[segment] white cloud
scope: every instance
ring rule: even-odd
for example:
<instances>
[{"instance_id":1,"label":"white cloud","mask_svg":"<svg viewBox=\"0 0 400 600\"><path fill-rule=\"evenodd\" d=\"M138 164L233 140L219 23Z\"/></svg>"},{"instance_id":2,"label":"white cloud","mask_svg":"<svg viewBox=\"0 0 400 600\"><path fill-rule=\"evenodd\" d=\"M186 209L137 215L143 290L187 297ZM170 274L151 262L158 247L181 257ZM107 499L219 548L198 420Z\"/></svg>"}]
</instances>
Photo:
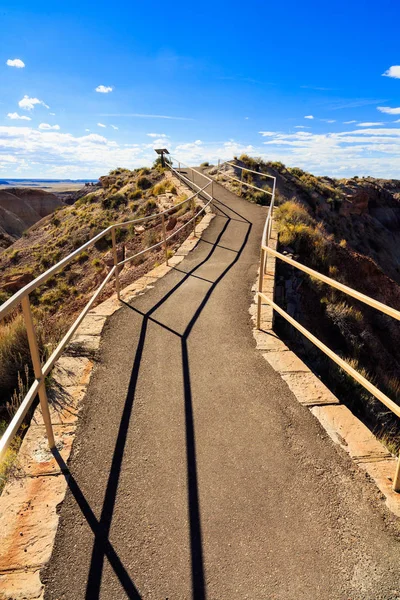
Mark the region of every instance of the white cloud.
<instances>
[{"instance_id":1,"label":"white cloud","mask_svg":"<svg viewBox=\"0 0 400 600\"><path fill-rule=\"evenodd\" d=\"M380 126L384 124L383 122L362 122L357 124L358 127L365 127Z\"/></svg>"},{"instance_id":2,"label":"white cloud","mask_svg":"<svg viewBox=\"0 0 400 600\"><path fill-rule=\"evenodd\" d=\"M42 123L37 127L41 130L52 130L56 131L60 130L60 126L58 125L57 124L52 126L52 125L46 123Z\"/></svg>"},{"instance_id":3,"label":"white cloud","mask_svg":"<svg viewBox=\"0 0 400 600\"><path fill-rule=\"evenodd\" d=\"M85 129L85 132L90 132L90 129Z\"/></svg>"},{"instance_id":4,"label":"white cloud","mask_svg":"<svg viewBox=\"0 0 400 600\"><path fill-rule=\"evenodd\" d=\"M317 134L303 130L288 134L280 132L276 132L275 136L269 136L263 143L265 150L260 152L256 149L256 155L260 155L269 160L278 160L290 166L298 166L318 175L328 174L332 176L370 175L378 177L391 178L400 178L400 127L385 128L363 128L335 133Z\"/></svg>"},{"instance_id":5,"label":"white cloud","mask_svg":"<svg viewBox=\"0 0 400 600\"><path fill-rule=\"evenodd\" d=\"M15 58L17 59L8 59L6 62L7 65L11 67L22 68L26 67L25 66L25 64L21 59Z\"/></svg>"},{"instance_id":6,"label":"white cloud","mask_svg":"<svg viewBox=\"0 0 400 600\"><path fill-rule=\"evenodd\" d=\"M357 123L357 121L355 120L349 120L351 121L342 122L345 124L350 124Z\"/></svg>"},{"instance_id":7,"label":"white cloud","mask_svg":"<svg viewBox=\"0 0 400 600\"><path fill-rule=\"evenodd\" d=\"M101 93L105 93L105 94L109 93L113 91L113 87L109 86L100 85L95 88L95 90L96 92Z\"/></svg>"},{"instance_id":8,"label":"white cloud","mask_svg":"<svg viewBox=\"0 0 400 600\"><path fill-rule=\"evenodd\" d=\"M12 113L8 113L7 116L9 119L16 120L24 120L29 121L32 119L29 117L24 115L20 115L16 112Z\"/></svg>"},{"instance_id":9,"label":"white cloud","mask_svg":"<svg viewBox=\"0 0 400 600\"><path fill-rule=\"evenodd\" d=\"M49 115L54 116L55 116L55 113L54 112L50 112Z\"/></svg>"},{"instance_id":10,"label":"white cloud","mask_svg":"<svg viewBox=\"0 0 400 600\"><path fill-rule=\"evenodd\" d=\"M332 119L320 119L321 121L331 124L336 122L336 120Z\"/></svg>"},{"instance_id":11,"label":"white cloud","mask_svg":"<svg viewBox=\"0 0 400 600\"><path fill-rule=\"evenodd\" d=\"M310 120L314 119L314 116L312 115L308 115L303 118L307 119L311 119Z\"/></svg>"},{"instance_id":12,"label":"white cloud","mask_svg":"<svg viewBox=\"0 0 400 600\"><path fill-rule=\"evenodd\" d=\"M276 132L268 131L259 131L258 133L262 135L264 137L274 137L276 134Z\"/></svg>"},{"instance_id":13,"label":"white cloud","mask_svg":"<svg viewBox=\"0 0 400 600\"><path fill-rule=\"evenodd\" d=\"M18 104L22 109L27 110L31 110L33 109L35 105L41 105L45 107L45 108L49 108L49 106L42 101L37 98L31 98L27 95L24 95L23 99L18 102Z\"/></svg>"},{"instance_id":14,"label":"white cloud","mask_svg":"<svg viewBox=\"0 0 400 600\"><path fill-rule=\"evenodd\" d=\"M378 106L377 109L379 111L386 114L394 114L392 115L400 114L400 107L393 108L389 107L386 107Z\"/></svg>"},{"instance_id":15,"label":"white cloud","mask_svg":"<svg viewBox=\"0 0 400 600\"><path fill-rule=\"evenodd\" d=\"M114 130L118 130L119 128L116 126L111 124L111 126Z\"/></svg>"},{"instance_id":16,"label":"white cloud","mask_svg":"<svg viewBox=\"0 0 400 600\"><path fill-rule=\"evenodd\" d=\"M106 125L99 122L98 124L97 122L97 126L102 128L106 128Z\"/></svg>"},{"instance_id":17,"label":"white cloud","mask_svg":"<svg viewBox=\"0 0 400 600\"><path fill-rule=\"evenodd\" d=\"M163 134L153 133L148 133L146 134L148 137L155 138L165 138L169 137L167 135L162 133Z\"/></svg>"},{"instance_id":18,"label":"white cloud","mask_svg":"<svg viewBox=\"0 0 400 600\"><path fill-rule=\"evenodd\" d=\"M293 126L297 129L308 129L311 127L300 125L296 125L298 126Z\"/></svg>"},{"instance_id":19,"label":"white cloud","mask_svg":"<svg viewBox=\"0 0 400 600\"><path fill-rule=\"evenodd\" d=\"M384 76L400 79L400 65L394 65L396 66L392 66L386 71L382 74Z\"/></svg>"}]
</instances>

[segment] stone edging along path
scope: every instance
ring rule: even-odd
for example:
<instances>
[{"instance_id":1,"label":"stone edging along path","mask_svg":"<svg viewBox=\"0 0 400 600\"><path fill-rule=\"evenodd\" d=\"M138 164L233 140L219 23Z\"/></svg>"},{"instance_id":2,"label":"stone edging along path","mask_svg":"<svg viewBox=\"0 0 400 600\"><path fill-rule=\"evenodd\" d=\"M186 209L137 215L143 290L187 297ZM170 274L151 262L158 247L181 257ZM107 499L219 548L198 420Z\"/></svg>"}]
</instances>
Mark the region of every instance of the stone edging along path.
<instances>
[{"instance_id":1,"label":"stone edging along path","mask_svg":"<svg viewBox=\"0 0 400 600\"><path fill-rule=\"evenodd\" d=\"M0 600L23 600L44 599L44 587L40 580L40 571L50 560L58 525L57 507L64 499L67 489L67 480L59 464L49 450L40 407L35 410L31 423L20 448L14 474L7 483L0 498ZM78 422L79 414L94 365L92 357L100 345L102 330L108 317L122 307L115 294L90 311L80 325L69 346L72 351L61 357L56 363L52 372L52 388L55 398L50 408L57 449L65 465L70 456ZM208 206L206 214L196 227L196 236L192 232L169 260L154 269L121 291L121 299L127 303L144 292L183 260L186 255L197 245L203 232L209 225L214 216Z\"/></svg>"},{"instance_id":2,"label":"stone edging along path","mask_svg":"<svg viewBox=\"0 0 400 600\"><path fill-rule=\"evenodd\" d=\"M257 347L263 354L264 359L279 373L299 402L313 413L332 440L348 453L354 462L368 474L385 498L387 507L398 517L400 517L400 495L392 490L392 478L395 472L397 459L383 446L365 425L344 406L308 367L278 337L272 328L273 310L267 303L262 303L261 330L253 329ZM268 297L274 300L275 274L276 258L268 257L267 273L264 277L263 289ZM249 311L255 324L257 308L257 295ZM271 247L276 250L277 244L276 231L273 227ZM253 289L256 293L258 280Z\"/></svg>"}]
</instances>

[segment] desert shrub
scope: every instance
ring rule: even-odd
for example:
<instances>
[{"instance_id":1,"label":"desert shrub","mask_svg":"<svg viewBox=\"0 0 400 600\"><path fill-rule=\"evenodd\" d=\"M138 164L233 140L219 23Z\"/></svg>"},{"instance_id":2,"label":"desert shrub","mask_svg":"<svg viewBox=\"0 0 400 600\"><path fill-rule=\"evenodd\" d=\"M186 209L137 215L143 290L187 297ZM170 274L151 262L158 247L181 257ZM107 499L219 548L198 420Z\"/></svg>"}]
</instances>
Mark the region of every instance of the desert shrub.
<instances>
[{"instance_id":1,"label":"desert shrub","mask_svg":"<svg viewBox=\"0 0 400 600\"><path fill-rule=\"evenodd\" d=\"M201 163L200 166L201 167L209 167L210 165L210 163L206 161L206 162Z\"/></svg>"},{"instance_id":2,"label":"desert shrub","mask_svg":"<svg viewBox=\"0 0 400 600\"><path fill-rule=\"evenodd\" d=\"M310 264L320 267L328 262L328 254L330 243L333 237L327 235L321 223L317 223L301 204L292 200L284 203L275 209L275 215L280 243L287 245L293 246L296 252L306 256Z\"/></svg>"},{"instance_id":3,"label":"desert shrub","mask_svg":"<svg viewBox=\"0 0 400 600\"><path fill-rule=\"evenodd\" d=\"M130 174L132 172L128 169L119 167L109 172L109 176L113 176L120 175L124 173L126 174Z\"/></svg>"},{"instance_id":4,"label":"desert shrub","mask_svg":"<svg viewBox=\"0 0 400 600\"><path fill-rule=\"evenodd\" d=\"M103 265L100 259L96 257L96 258L93 259L91 265L97 269L101 270L103 267Z\"/></svg>"},{"instance_id":5,"label":"desert shrub","mask_svg":"<svg viewBox=\"0 0 400 600\"><path fill-rule=\"evenodd\" d=\"M176 188L174 184L171 180L166 180L168 181L163 181L155 185L152 190L153 195L158 195L163 194L167 192L175 193L176 195L177 191Z\"/></svg>"},{"instance_id":6,"label":"desert shrub","mask_svg":"<svg viewBox=\"0 0 400 600\"><path fill-rule=\"evenodd\" d=\"M138 199L140 199L142 196L142 191L139 189L135 189L135 190L129 193L128 195L129 199L133 200Z\"/></svg>"},{"instance_id":7,"label":"desert shrub","mask_svg":"<svg viewBox=\"0 0 400 600\"><path fill-rule=\"evenodd\" d=\"M153 213L156 208L157 210L157 204L155 200L153 199L149 199L149 200L145 202L141 208L141 213L147 216Z\"/></svg>"},{"instance_id":8,"label":"desert shrub","mask_svg":"<svg viewBox=\"0 0 400 600\"><path fill-rule=\"evenodd\" d=\"M88 252L84 251L78 256L77 261L80 264L82 264L88 260L89 256Z\"/></svg>"},{"instance_id":9,"label":"desert shrub","mask_svg":"<svg viewBox=\"0 0 400 600\"><path fill-rule=\"evenodd\" d=\"M54 216L53 216L51 220L52 225L56 227L58 227L60 225L61 221L58 217Z\"/></svg>"},{"instance_id":10,"label":"desert shrub","mask_svg":"<svg viewBox=\"0 0 400 600\"><path fill-rule=\"evenodd\" d=\"M30 364L30 355L26 331L22 314L19 314L13 319L7 322L0 323L0 388L5 397L10 397L17 384L18 378L18 373L23 372L26 364Z\"/></svg>"},{"instance_id":11,"label":"desert shrub","mask_svg":"<svg viewBox=\"0 0 400 600\"><path fill-rule=\"evenodd\" d=\"M158 242L159 240L157 232L153 229L152 229L145 231L143 240L144 242L144 247L146 248L152 246Z\"/></svg>"},{"instance_id":12,"label":"desert shrub","mask_svg":"<svg viewBox=\"0 0 400 600\"><path fill-rule=\"evenodd\" d=\"M261 161L251 157L250 157L246 154L242 154L239 158L240 161L244 163L246 167L253 170L257 170L260 162Z\"/></svg>"},{"instance_id":13,"label":"desert shrub","mask_svg":"<svg viewBox=\"0 0 400 600\"><path fill-rule=\"evenodd\" d=\"M150 180L146 177L142 175L137 179L137 187L142 190L144 190L148 189L152 187L152 184Z\"/></svg>"},{"instance_id":14,"label":"desert shrub","mask_svg":"<svg viewBox=\"0 0 400 600\"><path fill-rule=\"evenodd\" d=\"M256 191L251 194L251 200L257 204L262 205L269 205L271 197L267 194L263 192L259 191Z\"/></svg>"},{"instance_id":15,"label":"desert shrub","mask_svg":"<svg viewBox=\"0 0 400 600\"><path fill-rule=\"evenodd\" d=\"M20 254L19 250L16 249L12 251L10 255L10 262L13 264L15 264L19 262Z\"/></svg>"},{"instance_id":16,"label":"desert shrub","mask_svg":"<svg viewBox=\"0 0 400 600\"><path fill-rule=\"evenodd\" d=\"M75 207L79 207L88 204L90 204L96 201L98 197L95 193L92 192L78 199L74 204Z\"/></svg>"},{"instance_id":17,"label":"desert shrub","mask_svg":"<svg viewBox=\"0 0 400 600\"><path fill-rule=\"evenodd\" d=\"M102 208L107 209L117 209L122 206L126 206L127 202L127 198L123 194L119 193L117 193L104 198L103 197L101 204L102 204Z\"/></svg>"}]
</instances>

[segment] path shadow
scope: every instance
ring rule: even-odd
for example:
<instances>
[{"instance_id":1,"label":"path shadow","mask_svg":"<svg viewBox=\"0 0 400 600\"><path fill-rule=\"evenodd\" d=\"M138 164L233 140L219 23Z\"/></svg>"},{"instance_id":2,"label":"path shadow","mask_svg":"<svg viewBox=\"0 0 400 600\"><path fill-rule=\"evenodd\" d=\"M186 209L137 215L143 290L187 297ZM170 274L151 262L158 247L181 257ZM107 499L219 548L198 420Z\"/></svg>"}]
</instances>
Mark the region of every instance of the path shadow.
<instances>
[{"instance_id":1,"label":"path shadow","mask_svg":"<svg viewBox=\"0 0 400 600\"><path fill-rule=\"evenodd\" d=\"M218 207L218 215L226 219L215 241L205 243L212 245L205 258L189 271L178 271L185 276L175 285L149 310L145 314L127 303L123 303L142 317L140 333L127 392L115 445L100 518L96 518L73 476L68 472L68 484L71 492L93 531L94 542L85 596L86 600L94 600L100 598L101 584L105 557L109 561L128 598L137 599L141 597L131 578L122 564L109 539L110 532L121 472L123 457L129 429L146 337L149 322L155 323L181 339L186 445L186 468L187 472L192 588L192 600L204 600L206 596L197 470L195 437L188 343L189 336L200 315L217 286L239 259L247 243L253 224L241 215L224 204L224 208ZM222 237L233 219L229 212L239 216L244 225L243 236L239 250L232 250L229 261L221 273L214 281L207 280L210 285L201 302L194 312L184 332L180 333L154 318L154 313L191 277L198 277L195 272L210 260L217 248ZM57 461L63 460L58 456Z\"/></svg>"}]
</instances>

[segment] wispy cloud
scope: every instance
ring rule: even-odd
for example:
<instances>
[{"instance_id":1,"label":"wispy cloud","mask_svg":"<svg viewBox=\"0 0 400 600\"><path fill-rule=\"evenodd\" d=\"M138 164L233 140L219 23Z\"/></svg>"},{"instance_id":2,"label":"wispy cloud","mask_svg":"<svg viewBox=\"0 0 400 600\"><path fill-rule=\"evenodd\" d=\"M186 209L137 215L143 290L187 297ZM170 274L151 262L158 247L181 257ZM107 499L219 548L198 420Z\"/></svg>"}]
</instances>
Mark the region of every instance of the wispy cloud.
<instances>
[{"instance_id":1,"label":"wispy cloud","mask_svg":"<svg viewBox=\"0 0 400 600\"><path fill-rule=\"evenodd\" d=\"M45 108L49 108L49 107L44 101L40 100L37 98L32 98L27 95L23 95L25 96L18 102L19 107L25 110L33 110L36 104L37 105L41 105L45 107Z\"/></svg>"},{"instance_id":2,"label":"wispy cloud","mask_svg":"<svg viewBox=\"0 0 400 600\"><path fill-rule=\"evenodd\" d=\"M113 91L113 87L111 86L98 85L95 89L96 92L105 94L109 93Z\"/></svg>"},{"instance_id":3,"label":"wispy cloud","mask_svg":"<svg viewBox=\"0 0 400 600\"><path fill-rule=\"evenodd\" d=\"M164 138L169 137L166 134L162 133L161 134L155 133L148 133L146 134L148 137L155 138Z\"/></svg>"},{"instance_id":4,"label":"wispy cloud","mask_svg":"<svg viewBox=\"0 0 400 600\"><path fill-rule=\"evenodd\" d=\"M7 116L9 119L16 120L22 120L29 121L32 119L29 117L24 115L20 115L16 112L12 113L8 113Z\"/></svg>"},{"instance_id":5,"label":"wispy cloud","mask_svg":"<svg viewBox=\"0 0 400 600\"><path fill-rule=\"evenodd\" d=\"M400 114L400 107L394 107L396 108L382 106L378 106L377 109L379 111L386 114L390 114L395 115Z\"/></svg>"},{"instance_id":6,"label":"wispy cloud","mask_svg":"<svg viewBox=\"0 0 400 600\"><path fill-rule=\"evenodd\" d=\"M113 130L117 130L120 129L116 126L111 124L111 126L110 124L111 128L115 129Z\"/></svg>"},{"instance_id":7,"label":"wispy cloud","mask_svg":"<svg viewBox=\"0 0 400 600\"><path fill-rule=\"evenodd\" d=\"M106 128L106 125L102 123L98 122L100 123L97 123L97 126L102 128Z\"/></svg>"},{"instance_id":8,"label":"wispy cloud","mask_svg":"<svg viewBox=\"0 0 400 600\"><path fill-rule=\"evenodd\" d=\"M337 110L349 108L357 108L370 105L374 105L388 101L384 99L358 98L355 99L334 99L327 104L327 108L331 110Z\"/></svg>"},{"instance_id":9,"label":"wispy cloud","mask_svg":"<svg viewBox=\"0 0 400 600\"><path fill-rule=\"evenodd\" d=\"M332 119L320 119L320 121L325 122L331 124L336 122L336 120Z\"/></svg>"},{"instance_id":10,"label":"wispy cloud","mask_svg":"<svg viewBox=\"0 0 400 600\"><path fill-rule=\"evenodd\" d=\"M400 65L395 65L393 66L392 66L386 71L382 74L383 76L400 79Z\"/></svg>"},{"instance_id":11,"label":"wispy cloud","mask_svg":"<svg viewBox=\"0 0 400 600\"><path fill-rule=\"evenodd\" d=\"M366 127L381 126L385 123L382 122L362 122L357 124L358 127Z\"/></svg>"},{"instance_id":12,"label":"wispy cloud","mask_svg":"<svg viewBox=\"0 0 400 600\"><path fill-rule=\"evenodd\" d=\"M17 59L8 59L6 62L7 65L11 67L19 68L23 68L25 67L25 63L20 59L16 58Z\"/></svg>"},{"instance_id":13,"label":"wispy cloud","mask_svg":"<svg viewBox=\"0 0 400 600\"><path fill-rule=\"evenodd\" d=\"M46 123L42 123L38 126L40 130L52 130L56 131L60 130L60 126L56 124L57 125L51 125Z\"/></svg>"},{"instance_id":14,"label":"wispy cloud","mask_svg":"<svg viewBox=\"0 0 400 600\"><path fill-rule=\"evenodd\" d=\"M336 88L321 87L319 86L305 85L301 85L300 88L305 89L310 89L318 91L332 91Z\"/></svg>"},{"instance_id":15,"label":"wispy cloud","mask_svg":"<svg viewBox=\"0 0 400 600\"><path fill-rule=\"evenodd\" d=\"M358 122L355 120L351 120L343 122L345 124L353 124Z\"/></svg>"},{"instance_id":16,"label":"wispy cloud","mask_svg":"<svg viewBox=\"0 0 400 600\"><path fill-rule=\"evenodd\" d=\"M102 113L97 116L106 117L122 117L145 118L164 119L190 121L194 119L191 118L183 117L179 116L161 115L152 114L132 113Z\"/></svg>"},{"instance_id":17,"label":"wispy cloud","mask_svg":"<svg viewBox=\"0 0 400 600\"><path fill-rule=\"evenodd\" d=\"M314 116L312 115L308 115L303 118L307 119L311 120L314 119Z\"/></svg>"},{"instance_id":18,"label":"wispy cloud","mask_svg":"<svg viewBox=\"0 0 400 600\"><path fill-rule=\"evenodd\" d=\"M311 127L302 125L296 125L298 126L293 126L297 129L304 129L308 128L308 129Z\"/></svg>"}]
</instances>

